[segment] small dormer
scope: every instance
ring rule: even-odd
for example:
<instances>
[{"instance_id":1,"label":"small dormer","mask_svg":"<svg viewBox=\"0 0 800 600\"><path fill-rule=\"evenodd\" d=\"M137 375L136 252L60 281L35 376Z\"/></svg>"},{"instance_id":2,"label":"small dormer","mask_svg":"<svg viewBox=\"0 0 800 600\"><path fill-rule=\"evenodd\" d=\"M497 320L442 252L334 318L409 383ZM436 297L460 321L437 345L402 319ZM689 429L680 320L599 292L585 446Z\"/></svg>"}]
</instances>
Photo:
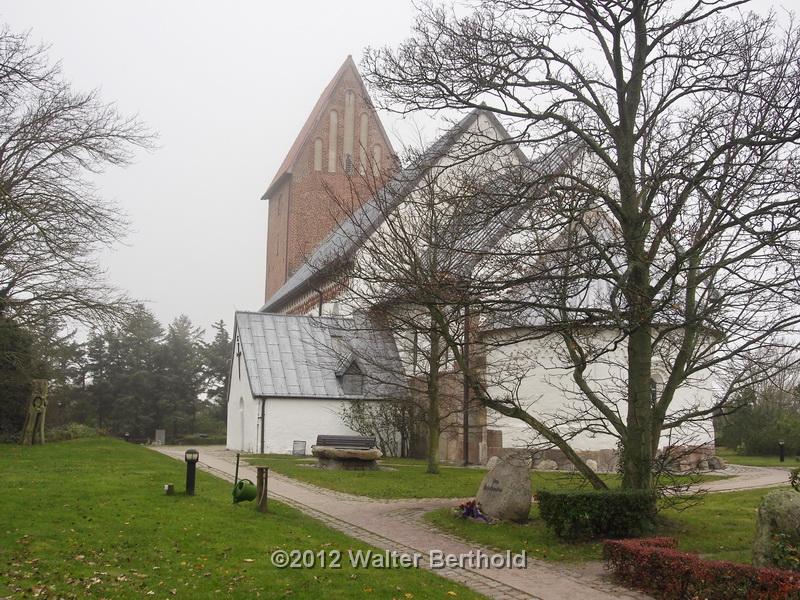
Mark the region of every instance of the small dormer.
<instances>
[{"instance_id":1,"label":"small dormer","mask_svg":"<svg viewBox=\"0 0 800 600\"><path fill-rule=\"evenodd\" d=\"M343 392L347 396L364 396L364 375L355 358L351 355L344 357L340 361L335 373Z\"/></svg>"}]
</instances>

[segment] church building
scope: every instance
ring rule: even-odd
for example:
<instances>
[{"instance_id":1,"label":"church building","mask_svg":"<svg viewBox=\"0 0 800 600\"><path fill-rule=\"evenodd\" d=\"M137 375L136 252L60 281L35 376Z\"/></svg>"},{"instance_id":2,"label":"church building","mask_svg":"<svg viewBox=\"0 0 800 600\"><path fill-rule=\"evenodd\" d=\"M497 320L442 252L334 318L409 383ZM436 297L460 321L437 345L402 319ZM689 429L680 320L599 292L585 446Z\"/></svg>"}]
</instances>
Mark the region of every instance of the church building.
<instances>
[{"instance_id":1,"label":"church building","mask_svg":"<svg viewBox=\"0 0 800 600\"><path fill-rule=\"evenodd\" d=\"M307 453L318 435L357 434L343 415L356 406L388 407L406 385L399 375L405 350L400 340L370 327L348 301L346 292L331 274L332 265L342 257L354 256L370 232L380 227L387 216L370 197L379 188L395 207L414 191L426 173L421 165L438 165L458 140L476 132L489 139L506 140L509 134L493 114L479 109L472 111L426 150L417 166L402 168L352 58L348 56L320 97L262 197L268 203L265 303L257 311L236 313L234 329L234 352L228 386L227 446L238 451L265 453ZM465 406L464 416L457 410L443 422L438 457L444 462L485 463L488 458L518 448L527 448L535 436L533 430L521 421L495 413L484 406ZM481 356L482 365L498 364L509 356L536 356L536 362L515 387L541 415L556 415L567 402L563 391L573 385L568 373L546 366L552 358L546 340L523 336ZM614 470L616 439L610 434L585 431L572 436L571 445L601 470ZM578 154L573 146L563 146L533 161L514 147L502 159L556 177L573 164ZM701 385L678 391L675 407L704 405L711 401L711 391ZM472 246L494 247L504 235L501 223L466 241ZM443 401L459 407L463 378L454 375L443 382ZM499 326L474 332L478 338L500 340L512 334L514 328ZM711 426L692 433L692 445L714 445ZM566 468L561 456L541 453ZM402 445L413 452L414 442ZM599 372L598 380L612 377Z\"/></svg>"}]
</instances>

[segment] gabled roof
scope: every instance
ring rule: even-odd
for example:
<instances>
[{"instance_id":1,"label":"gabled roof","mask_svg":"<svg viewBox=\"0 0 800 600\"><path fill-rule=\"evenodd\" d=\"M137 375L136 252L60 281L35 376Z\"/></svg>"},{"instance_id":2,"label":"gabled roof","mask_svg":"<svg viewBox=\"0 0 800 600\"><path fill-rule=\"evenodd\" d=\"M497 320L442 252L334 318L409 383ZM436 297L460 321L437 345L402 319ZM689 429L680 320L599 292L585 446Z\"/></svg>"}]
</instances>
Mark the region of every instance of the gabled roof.
<instances>
[{"instance_id":1,"label":"gabled roof","mask_svg":"<svg viewBox=\"0 0 800 600\"><path fill-rule=\"evenodd\" d=\"M371 106L371 100L361 77L351 55L348 55L332 79L325 88L317 101L269 186L260 199L264 200L268 199L278 185L284 181L286 177L290 176L303 148L322 118L327 114L325 110L334 92L345 74L348 70L352 72L364 98ZM389 155L394 153L392 146L380 120L376 115L375 122L388 146Z\"/></svg>"},{"instance_id":2,"label":"gabled roof","mask_svg":"<svg viewBox=\"0 0 800 600\"><path fill-rule=\"evenodd\" d=\"M461 135L468 131L481 114L489 120L502 139L510 139L510 135L493 113L479 108L471 111L459 122L436 141L411 165L403 169L370 200L363 204L341 223L321 242L310 256L281 287L261 307L260 311L276 311L298 294L308 291L324 276L328 268L351 256L382 223L387 213L393 211L418 184L427 171L449 152ZM551 153L535 161L529 161L517 146L515 153L521 164L529 167L532 173L541 175L542 171L556 173L575 157L574 148L559 147ZM503 226L511 220L507 214L501 214L491 227L484 228L480 236L485 243L495 243Z\"/></svg>"},{"instance_id":3,"label":"gabled roof","mask_svg":"<svg viewBox=\"0 0 800 600\"><path fill-rule=\"evenodd\" d=\"M401 372L399 355L392 336L361 323L356 318L296 316L247 312L236 312L234 337L239 339L252 394L257 398L303 398L335 399L354 398L344 393L337 372L343 359L349 357L348 367L356 356L368 356L370 360L358 360L359 367L364 375L364 395L357 398L382 398L397 397L402 391L399 376Z\"/></svg>"}]
</instances>

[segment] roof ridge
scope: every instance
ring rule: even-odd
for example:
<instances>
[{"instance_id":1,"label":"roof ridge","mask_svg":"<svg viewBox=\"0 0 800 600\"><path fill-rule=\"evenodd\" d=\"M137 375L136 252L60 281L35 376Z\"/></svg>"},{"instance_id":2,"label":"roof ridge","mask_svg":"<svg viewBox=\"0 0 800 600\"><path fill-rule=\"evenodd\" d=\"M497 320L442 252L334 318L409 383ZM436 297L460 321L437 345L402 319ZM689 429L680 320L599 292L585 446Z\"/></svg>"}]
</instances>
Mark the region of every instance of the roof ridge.
<instances>
[{"instance_id":1,"label":"roof ridge","mask_svg":"<svg viewBox=\"0 0 800 600\"><path fill-rule=\"evenodd\" d=\"M402 169L365 202L355 210L351 216L340 223L324 238L320 242L295 272L262 306L261 312L273 305L313 276L315 272L303 273L310 269L309 265L348 225L359 219L371 209L377 198L388 195L401 198L419 180L434 160L441 158L449 147L457 140L459 134L467 130L470 124L482 114L487 116L507 140L511 135L494 114L479 107L472 109L454 125L444 132L420 154L420 158ZM381 221L375 224L370 220L368 224L379 226ZM521 158L527 159L523 153Z\"/></svg>"},{"instance_id":2,"label":"roof ridge","mask_svg":"<svg viewBox=\"0 0 800 600\"><path fill-rule=\"evenodd\" d=\"M253 315L263 317L281 317L300 318L320 320L322 319L335 320L346 320L355 321L353 317L345 315L321 315L293 314L272 312L256 311L236 310L234 316L241 315Z\"/></svg>"}]
</instances>

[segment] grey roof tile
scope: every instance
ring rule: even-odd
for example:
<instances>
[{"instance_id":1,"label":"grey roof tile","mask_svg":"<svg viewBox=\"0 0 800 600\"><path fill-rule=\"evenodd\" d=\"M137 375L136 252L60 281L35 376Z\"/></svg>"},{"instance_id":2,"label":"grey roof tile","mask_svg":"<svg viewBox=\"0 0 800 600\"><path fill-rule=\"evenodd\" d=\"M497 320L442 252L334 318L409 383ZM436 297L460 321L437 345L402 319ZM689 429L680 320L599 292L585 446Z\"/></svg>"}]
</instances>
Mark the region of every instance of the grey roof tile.
<instances>
[{"instance_id":1,"label":"grey roof tile","mask_svg":"<svg viewBox=\"0 0 800 600\"><path fill-rule=\"evenodd\" d=\"M342 359L342 353L356 353L356 360L365 376L364 397L373 398L398 397L403 391L399 356L392 337L388 333L357 326L354 318L297 316L263 313L237 312L235 316L235 329L240 341L253 395L259 397L348 398L343 392L335 371ZM340 337L346 341L336 352L332 337Z\"/></svg>"},{"instance_id":2,"label":"grey roof tile","mask_svg":"<svg viewBox=\"0 0 800 600\"><path fill-rule=\"evenodd\" d=\"M315 249L310 256L281 287L267 301L259 310L264 312L277 310L297 296L310 288L313 281L321 276L331 267L352 255L384 220L387 213L395 209L417 185L424 174L440 160L480 115L485 115L505 138L509 138L505 129L493 113L476 109L467 114L464 118L435 142L410 166L402 170L373 197L335 228ZM490 248L521 216L519 207L499 213L490 223L483 222L475 231L469 231L459 243L462 248L473 248L472 255L476 244ZM535 177L558 173L567 167L575 157L580 144L575 141L557 148L550 153L531 162L517 147L515 151L521 165L527 166Z\"/></svg>"}]
</instances>

